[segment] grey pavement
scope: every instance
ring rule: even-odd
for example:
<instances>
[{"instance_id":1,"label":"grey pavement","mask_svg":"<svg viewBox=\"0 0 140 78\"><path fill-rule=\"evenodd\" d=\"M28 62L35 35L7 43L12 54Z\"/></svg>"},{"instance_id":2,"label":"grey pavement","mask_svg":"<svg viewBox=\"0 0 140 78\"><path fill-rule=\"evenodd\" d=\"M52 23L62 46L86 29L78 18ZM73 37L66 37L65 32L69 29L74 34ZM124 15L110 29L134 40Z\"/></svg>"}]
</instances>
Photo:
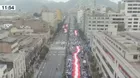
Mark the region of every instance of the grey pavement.
<instances>
[{"instance_id":1,"label":"grey pavement","mask_svg":"<svg viewBox=\"0 0 140 78\"><path fill-rule=\"evenodd\" d=\"M38 74L38 78L60 78L62 77L63 69L64 71L65 58L64 60L65 56L65 46L66 38L66 34L65 34L62 32L61 32L56 36L56 40L55 38L54 41L51 46L50 49L49 53L46 55L46 61L45 59L44 64L41 68L41 69Z\"/></svg>"}]
</instances>

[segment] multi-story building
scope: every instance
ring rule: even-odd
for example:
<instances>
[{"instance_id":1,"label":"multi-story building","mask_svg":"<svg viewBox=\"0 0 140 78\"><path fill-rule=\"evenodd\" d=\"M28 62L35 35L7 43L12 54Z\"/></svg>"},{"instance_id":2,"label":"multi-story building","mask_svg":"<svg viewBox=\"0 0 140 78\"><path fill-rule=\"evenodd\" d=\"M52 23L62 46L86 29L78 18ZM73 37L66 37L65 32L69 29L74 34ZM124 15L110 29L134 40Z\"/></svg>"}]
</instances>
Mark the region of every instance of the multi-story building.
<instances>
[{"instance_id":1,"label":"multi-story building","mask_svg":"<svg viewBox=\"0 0 140 78\"><path fill-rule=\"evenodd\" d=\"M62 21L63 17L62 18L62 13L60 9L57 9L56 12L56 17L57 21Z\"/></svg>"},{"instance_id":2,"label":"multi-story building","mask_svg":"<svg viewBox=\"0 0 140 78\"><path fill-rule=\"evenodd\" d=\"M1 39L0 42L0 52L5 53L14 53L18 51L18 42L16 38L8 37Z\"/></svg>"},{"instance_id":3,"label":"multi-story building","mask_svg":"<svg viewBox=\"0 0 140 78\"><path fill-rule=\"evenodd\" d=\"M20 44L20 51L25 52L26 53L25 58L26 66L28 71L30 68L30 66L31 68L37 58L38 56L39 58L39 53L41 49L41 47L43 43L43 39L44 37L39 36L41 37L36 37L37 35L36 36L32 36L28 37L27 35L27 38L26 38L21 41L20 40L19 46Z\"/></svg>"},{"instance_id":4,"label":"multi-story building","mask_svg":"<svg viewBox=\"0 0 140 78\"><path fill-rule=\"evenodd\" d=\"M83 0L78 0L78 4L77 4L79 8L89 8L94 9L96 5L96 0L85 0L87 1Z\"/></svg>"},{"instance_id":5,"label":"multi-story building","mask_svg":"<svg viewBox=\"0 0 140 78\"><path fill-rule=\"evenodd\" d=\"M115 30L113 31L117 33L118 24L110 22L113 20L110 20L109 16L107 14L97 13L96 13L92 15L87 15L85 23L85 28L84 26L85 32L85 34L89 39L90 37L91 32L104 31Z\"/></svg>"},{"instance_id":6,"label":"multi-story building","mask_svg":"<svg viewBox=\"0 0 140 78\"><path fill-rule=\"evenodd\" d=\"M100 73L102 73L104 78L140 78L140 70L139 72L140 64L140 48L139 44L140 44L138 39L136 38L137 40L133 39L135 38L131 36L126 33L120 33L116 35L111 35L110 33L100 32L94 32L91 36L90 43L91 41L92 50L94 55L96 59L98 64L97 63L97 68L98 68Z\"/></svg>"},{"instance_id":7,"label":"multi-story building","mask_svg":"<svg viewBox=\"0 0 140 78\"><path fill-rule=\"evenodd\" d=\"M118 31L124 31L125 29L125 21L126 19L125 14L121 13L111 12L106 13L108 14L110 21L111 24L117 24L118 26Z\"/></svg>"},{"instance_id":8,"label":"multi-story building","mask_svg":"<svg viewBox=\"0 0 140 78\"><path fill-rule=\"evenodd\" d=\"M81 23L82 19L81 19L83 16L84 12L83 11L85 10L80 10L78 11L77 12L77 22L78 24ZM81 27L81 26L80 25L80 27Z\"/></svg>"},{"instance_id":9,"label":"multi-story building","mask_svg":"<svg viewBox=\"0 0 140 78\"><path fill-rule=\"evenodd\" d=\"M7 65L6 74L7 77L5 78L24 78L25 72L26 72L25 57L25 53L24 52L21 52L17 53L7 53L9 54L4 53L0 53L0 63L2 64L6 64Z\"/></svg>"},{"instance_id":10,"label":"multi-story building","mask_svg":"<svg viewBox=\"0 0 140 78\"><path fill-rule=\"evenodd\" d=\"M127 31L140 31L140 21L139 23L140 19L140 0L123 0L125 5L125 14L127 18L125 21L125 27Z\"/></svg>"},{"instance_id":11,"label":"multi-story building","mask_svg":"<svg viewBox=\"0 0 140 78\"><path fill-rule=\"evenodd\" d=\"M9 33L10 32L6 31L0 30L0 39L2 39L6 37L8 37Z\"/></svg>"},{"instance_id":12,"label":"multi-story building","mask_svg":"<svg viewBox=\"0 0 140 78\"><path fill-rule=\"evenodd\" d=\"M14 26L18 27L16 28L21 28L21 26L28 26L32 28L30 29L33 29L35 33L42 32L48 32L49 31L49 27L48 23L45 22L39 19L18 19L13 22Z\"/></svg>"},{"instance_id":13,"label":"multi-story building","mask_svg":"<svg viewBox=\"0 0 140 78\"><path fill-rule=\"evenodd\" d=\"M0 64L0 78L6 78L6 73L7 65L3 64Z\"/></svg>"},{"instance_id":14,"label":"multi-story building","mask_svg":"<svg viewBox=\"0 0 140 78\"><path fill-rule=\"evenodd\" d=\"M16 27L11 28L10 33L12 35L24 35L31 34L35 31L29 26L21 26L20 28L16 28Z\"/></svg>"},{"instance_id":15,"label":"multi-story building","mask_svg":"<svg viewBox=\"0 0 140 78\"><path fill-rule=\"evenodd\" d=\"M42 16L41 16L43 21L48 22L46 23L50 23L51 26L55 26L56 19L56 15L55 12L47 11L42 11Z\"/></svg>"}]
</instances>

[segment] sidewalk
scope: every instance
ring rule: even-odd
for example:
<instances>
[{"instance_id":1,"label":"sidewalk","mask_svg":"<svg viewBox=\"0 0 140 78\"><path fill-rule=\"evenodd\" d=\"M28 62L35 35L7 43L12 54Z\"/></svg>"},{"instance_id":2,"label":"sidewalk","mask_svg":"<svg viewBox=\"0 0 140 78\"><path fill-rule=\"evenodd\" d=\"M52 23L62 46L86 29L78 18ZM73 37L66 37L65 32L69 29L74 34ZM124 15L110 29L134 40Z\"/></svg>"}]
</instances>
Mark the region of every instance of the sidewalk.
<instances>
[{"instance_id":1,"label":"sidewalk","mask_svg":"<svg viewBox=\"0 0 140 78\"><path fill-rule=\"evenodd\" d=\"M38 70L35 66L34 69L34 74L33 78L38 78L39 73L44 64L44 59L39 66L39 68Z\"/></svg>"},{"instance_id":2,"label":"sidewalk","mask_svg":"<svg viewBox=\"0 0 140 78\"><path fill-rule=\"evenodd\" d=\"M34 69L34 74L33 78L40 78L38 77L40 72L42 68L45 63L45 59L47 58L47 53L44 60L43 59L40 65L39 63L39 68L38 70L35 66ZM50 45L54 42L51 41L50 40L48 45L47 43L48 47L49 49L50 47Z\"/></svg>"}]
</instances>

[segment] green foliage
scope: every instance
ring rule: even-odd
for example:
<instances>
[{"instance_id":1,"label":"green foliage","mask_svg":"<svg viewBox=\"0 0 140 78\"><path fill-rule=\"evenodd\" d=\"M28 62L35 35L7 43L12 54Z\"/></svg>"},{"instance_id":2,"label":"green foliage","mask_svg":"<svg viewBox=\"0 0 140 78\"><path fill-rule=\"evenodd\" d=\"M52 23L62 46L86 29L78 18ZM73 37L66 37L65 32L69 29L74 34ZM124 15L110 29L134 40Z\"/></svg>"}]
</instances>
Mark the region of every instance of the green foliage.
<instances>
[{"instance_id":1,"label":"green foliage","mask_svg":"<svg viewBox=\"0 0 140 78\"><path fill-rule=\"evenodd\" d=\"M42 16L40 15L42 14L34 13L33 16L38 17Z\"/></svg>"}]
</instances>

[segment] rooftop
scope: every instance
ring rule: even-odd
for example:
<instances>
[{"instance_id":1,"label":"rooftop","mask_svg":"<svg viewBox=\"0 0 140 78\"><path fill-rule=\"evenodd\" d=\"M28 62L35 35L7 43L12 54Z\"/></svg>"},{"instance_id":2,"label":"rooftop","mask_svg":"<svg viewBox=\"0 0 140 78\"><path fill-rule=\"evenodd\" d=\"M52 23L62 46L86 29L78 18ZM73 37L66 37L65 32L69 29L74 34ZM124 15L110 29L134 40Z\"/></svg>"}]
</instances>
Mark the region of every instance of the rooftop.
<instances>
[{"instance_id":1,"label":"rooftop","mask_svg":"<svg viewBox=\"0 0 140 78\"><path fill-rule=\"evenodd\" d=\"M115 36L112 36L112 39L113 37L116 41L117 42L119 43L121 47L123 47L126 51L127 49L127 53L128 52L131 53L129 52L134 53L140 53L140 50L138 50L138 46L139 47L136 43L138 42L131 37L124 33L121 33Z\"/></svg>"},{"instance_id":2,"label":"rooftop","mask_svg":"<svg viewBox=\"0 0 140 78\"><path fill-rule=\"evenodd\" d=\"M13 43L18 39L11 37L7 37L5 38L0 40L0 42L5 42L9 43Z\"/></svg>"},{"instance_id":3,"label":"rooftop","mask_svg":"<svg viewBox=\"0 0 140 78\"><path fill-rule=\"evenodd\" d=\"M17 57L21 54L19 53L10 53L6 54L4 53L0 53L0 61L5 62L13 62L16 58L17 60Z\"/></svg>"},{"instance_id":4,"label":"rooftop","mask_svg":"<svg viewBox=\"0 0 140 78\"><path fill-rule=\"evenodd\" d=\"M2 68L7 65L5 64L0 64L0 68Z\"/></svg>"},{"instance_id":5,"label":"rooftop","mask_svg":"<svg viewBox=\"0 0 140 78\"><path fill-rule=\"evenodd\" d=\"M4 30L0 30L0 34L3 34L5 31Z\"/></svg>"},{"instance_id":6,"label":"rooftop","mask_svg":"<svg viewBox=\"0 0 140 78\"><path fill-rule=\"evenodd\" d=\"M124 33L117 33L119 34L115 36L107 34L108 33L105 33L106 35L99 33L101 34L96 34L98 35L102 38L105 36L107 36L111 38L111 40L112 40L119 44L119 46L125 50L126 48L126 52L130 53L130 56L132 53L139 54L140 54L140 52L138 49L137 51L137 47L138 47L135 40L131 37ZM106 47L112 51L113 56L119 60L119 62L123 67L124 69L125 67L125 72L126 70L128 74L133 78L139 78L140 76L139 72L140 73L139 67L140 69L140 61L135 62L134 60L133 62L128 60L124 59L123 55L122 57L121 55L118 50L117 50L110 45L104 41L102 42L106 43ZM131 73L133 74L130 74Z\"/></svg>"},{"instance_id":7,"label":"rooftop","mask_svg":"<svg viewBox=\"0 0 140 78\"><path fill-rule=\"evenodd\" d=\"M140 0L124 0L122 1L129 2L137 2L138 1L139 3Z\"/></svg>"}]
</instances>

